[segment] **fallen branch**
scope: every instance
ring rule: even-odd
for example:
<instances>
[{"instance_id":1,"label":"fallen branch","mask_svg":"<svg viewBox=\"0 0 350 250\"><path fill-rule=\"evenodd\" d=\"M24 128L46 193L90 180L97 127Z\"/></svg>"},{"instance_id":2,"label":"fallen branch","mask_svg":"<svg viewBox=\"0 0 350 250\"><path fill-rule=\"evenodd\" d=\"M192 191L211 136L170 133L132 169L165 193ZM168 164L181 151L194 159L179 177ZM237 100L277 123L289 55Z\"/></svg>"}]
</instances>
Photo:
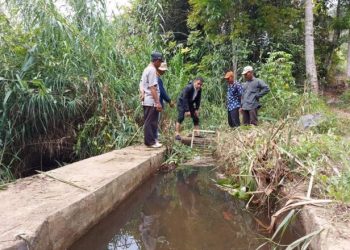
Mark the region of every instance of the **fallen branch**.
<instances>
[{"instance_id":1,"label":"fallen branch","mask_svg":"<svg viewBox=\"0 0 350 250\"><path fill-rule=\"evenodd\" d=\"M272 219L271 220L270 225L266 230L271 233L273 229L278 216L285 212L298 207L301 206L308 205L321 204L326 203L330 203L334 201L330 200L319 200L306 198L308 199L304 200L294 203L291 204L287 202L286 204L290 204L285 206L272 215ZM296 201L295 199L294 201Z\"/></svg>"}]
</instances>

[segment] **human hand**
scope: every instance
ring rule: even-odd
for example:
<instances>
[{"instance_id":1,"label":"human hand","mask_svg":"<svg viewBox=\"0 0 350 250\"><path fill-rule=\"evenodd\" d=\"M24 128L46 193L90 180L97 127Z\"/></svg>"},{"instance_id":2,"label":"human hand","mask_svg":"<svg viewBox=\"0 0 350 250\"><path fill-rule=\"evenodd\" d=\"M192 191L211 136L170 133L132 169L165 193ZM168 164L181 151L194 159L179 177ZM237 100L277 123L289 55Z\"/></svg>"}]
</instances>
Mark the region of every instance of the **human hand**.
<instances>
[{"instance_id":1,"label":"human hand","mask_svg":"<svg viewBox=\"0 0 350 250\"><path fill-rule=\"evenodd\" d=\"M155 107L158 112L162 112L163 109L161 104L159 102L155 104Z\"/></svg>"},{"instance_id":2,"label":"human hand","mask_svg":"<svg viewBox=\"0 0 350 250\"><path fill-rule=\"evenodd\" d=\"M195 110L195 116L198 117L199 117L199 110Z\"/></svg>"}]
</instances>

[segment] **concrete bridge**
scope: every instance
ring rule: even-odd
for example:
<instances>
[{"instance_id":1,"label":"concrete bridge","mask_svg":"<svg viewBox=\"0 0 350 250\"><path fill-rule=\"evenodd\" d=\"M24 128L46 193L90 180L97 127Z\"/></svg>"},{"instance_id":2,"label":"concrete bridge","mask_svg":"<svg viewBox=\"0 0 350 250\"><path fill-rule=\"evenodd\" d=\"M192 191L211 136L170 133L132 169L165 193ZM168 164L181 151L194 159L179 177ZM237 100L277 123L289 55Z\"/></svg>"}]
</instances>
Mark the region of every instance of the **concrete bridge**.
<instances>
[{"instance_id":1,"label":"concrete bridge","mask_svg":"<svg viewBox=\"0 0 350 250\"><path fill-rule=\"evenodd\" d=\"M165 148L157 149L151 149L144 146L133 146L87 159L47 172L19 180L10 184L6 190L0 191L0 249L34 249L38 250L57 249L65 249L69 246L98 222L152 174L157 170L164 158Z\"/></svg>"}]
</instances>

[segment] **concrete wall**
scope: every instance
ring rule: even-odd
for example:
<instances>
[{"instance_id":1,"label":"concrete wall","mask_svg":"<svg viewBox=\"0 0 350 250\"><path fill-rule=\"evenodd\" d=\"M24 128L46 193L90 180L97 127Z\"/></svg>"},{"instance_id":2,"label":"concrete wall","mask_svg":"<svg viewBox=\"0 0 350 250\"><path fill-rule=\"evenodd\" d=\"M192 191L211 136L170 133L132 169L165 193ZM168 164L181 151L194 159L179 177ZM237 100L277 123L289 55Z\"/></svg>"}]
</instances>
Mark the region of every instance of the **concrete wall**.
<instances>
[{"instance_id":1,"label":"concrete wall","mask_svg":"<svg viewBox=\"0 0 350 250\"><path fill-rule=\"evenodd\" d=\"M64 249L68 247L107 214L152 174L159 167L163 160L165 149L152 149L141 146L137 146L114 151L109 153L84 160L47 172L48 175L42 174L19 180L9 185L6 190L0 192L0 249Z\"/></svg>"}]
</instances>

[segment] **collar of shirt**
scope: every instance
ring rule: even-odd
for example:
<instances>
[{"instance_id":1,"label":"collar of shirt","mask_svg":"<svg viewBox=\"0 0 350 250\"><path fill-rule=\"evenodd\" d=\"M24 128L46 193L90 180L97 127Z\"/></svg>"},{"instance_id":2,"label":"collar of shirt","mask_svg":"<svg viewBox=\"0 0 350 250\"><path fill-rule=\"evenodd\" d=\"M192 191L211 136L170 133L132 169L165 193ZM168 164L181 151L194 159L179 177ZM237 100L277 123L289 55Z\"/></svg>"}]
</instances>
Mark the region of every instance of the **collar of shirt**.
<instances>
[{"instance_id":1,"label":"collar of shirt","mask_svg":"<svg viewBox=\"0 0 350 250\"><path fill-rule=\"evenodd\" d=\"M195 99L198 93L198 91L193 85L194 90L193 97L192 96L192 101Z\"/></svg>"}]
</instances>

